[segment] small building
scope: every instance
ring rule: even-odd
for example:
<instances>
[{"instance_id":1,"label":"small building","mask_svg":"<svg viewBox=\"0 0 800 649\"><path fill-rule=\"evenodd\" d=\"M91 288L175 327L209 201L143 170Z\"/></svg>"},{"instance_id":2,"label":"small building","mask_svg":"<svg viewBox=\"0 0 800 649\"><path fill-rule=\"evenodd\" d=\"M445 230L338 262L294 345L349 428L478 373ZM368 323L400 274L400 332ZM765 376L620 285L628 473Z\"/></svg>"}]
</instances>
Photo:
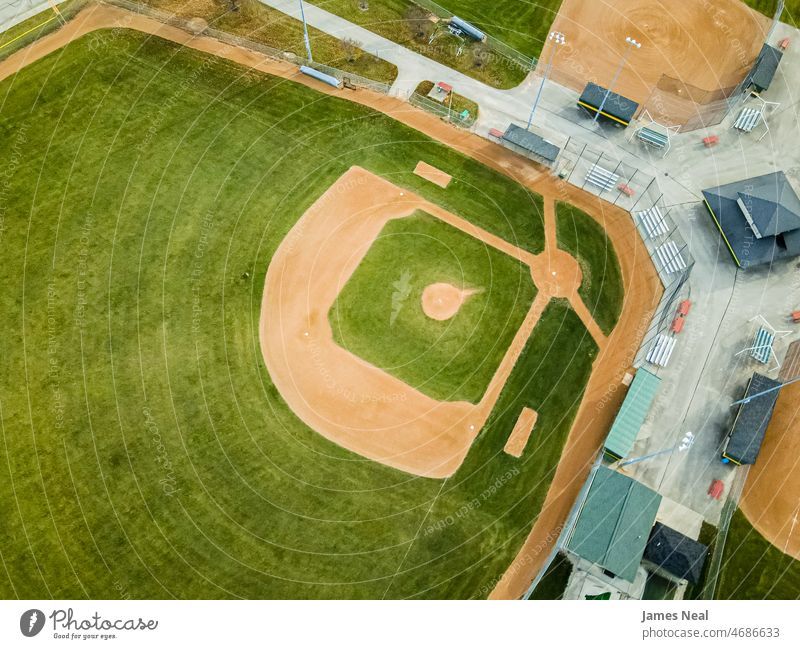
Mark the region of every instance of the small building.
<instances>
[{"instance_id":1,"label":"small building","mask_svg":"<svg viewBox=\"0 0 800 649\"><path fill-rule=\"evenodd\" d=\"M742 268L746 268L770 263L774 260L793 257L800 255L800 200L783 172L779 171L772 173L703 190L705 205L721 234L736 264Z\"/></svg>"},{"instance_id":2,"label":"small building","mask_svg":"<svg viewBox=\"0 0 800 649\"><path fill-rule=\"evenodd\" d=\"M511 124L502 136L502 142L509 148L549 166L554 164L560 152L560 148L540 136L517 125Z\"/></svg>"},{"instance_id":3,"label":"small building","mask_svg":"<svg viewBox=\"0 0 800 649\"><path fill-rule=\"evenodd\" d=\"M739 409L722 454L723 458L738 465L754 464L757 458L780 391L774 390L747 402L740 404ZM780 386L781 382L769 378L758 373L754 373L746 389L745 399L761 392Z\"/></svg>"},{"instance_id":4,"label":"small building","mask_svg":"<svg viewBox=\"0 0 800 649\"><path fill-rule=\"evenodd\" d=\"M586 111L593 117L599 112L601 104L603 108L600 112L601 119L620 127L627 127L633 119L639 107L639 103L613 92L609 93L607 99L605 99L609 90L589 81L578 101L578 106Z\"/></svg>"},{"instance_id":5,"label":"small building","mask_svg":"<svg viewBox=\"0 0 800 649\"><path fill-rule=\"evenodd\" d=\"M643 557L644 561L653 565L658 572L663 572L679 580L685 580L692 584L698 584L702 577L703 569L708 553L708 547L657 521L652 530Z\"/></svg>"},{"instance_id":6,"label":"small building","mask_svg":"<svg viewBox=\"0 0 800 649\"><path fill-rule=\"evenodd\" d=\"M636 373L623 403L610 431L605 443L605 455L614 462L627 457L644 422L660 386L661 379L641 367Z\"/></svg>"},{"instance_id":7,"label":"small building","mask_svg":"<svg viewBox=\"0 0 800 649\"><path fill-rule=\"evenodd\" d=\"M591 483L586 497L577 515L576 521L567 541L566 549L577 556L601 567L608 576L634 582L661 500L661 496L633 479L599 465L590 477Z\"/></svg>"},{"instance_id":8,"label":"small building","mask_svg":"<svg viewBox=\"0 0 800 649\"><path fill-rule=\"evenodd\" d=\"M783 54L781 50L765 43L760 52L753 67L750 71L744 83L745 89L751 89L758 93L765 91L768 89L775 75Z\"/></svg>"}]
</instances>

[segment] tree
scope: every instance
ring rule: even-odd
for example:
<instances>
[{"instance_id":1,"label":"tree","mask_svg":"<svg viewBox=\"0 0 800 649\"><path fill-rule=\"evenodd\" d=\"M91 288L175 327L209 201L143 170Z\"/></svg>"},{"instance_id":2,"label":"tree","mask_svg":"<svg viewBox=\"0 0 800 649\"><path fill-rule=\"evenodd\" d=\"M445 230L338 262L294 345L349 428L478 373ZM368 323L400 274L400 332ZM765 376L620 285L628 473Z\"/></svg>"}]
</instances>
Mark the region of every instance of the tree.
<instances>
[{"instance_id":1,"label":"tree","mask_svg":"<svg viewBox=\"0 0 800 649\"><path fill-rule=\"evenodd\" d=\"M340 40L340 46L344 57L347 62L352 63L360 58L361 50L361 43L351 38L347 37Z\"/></svg>"}]
</instances>

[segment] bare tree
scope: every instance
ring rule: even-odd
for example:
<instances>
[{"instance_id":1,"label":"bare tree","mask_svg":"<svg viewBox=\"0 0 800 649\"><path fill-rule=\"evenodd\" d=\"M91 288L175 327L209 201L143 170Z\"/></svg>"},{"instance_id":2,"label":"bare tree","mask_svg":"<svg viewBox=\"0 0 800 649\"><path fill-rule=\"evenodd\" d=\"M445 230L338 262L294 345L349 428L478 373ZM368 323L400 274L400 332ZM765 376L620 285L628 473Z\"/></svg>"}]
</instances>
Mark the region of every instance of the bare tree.
<instances>
[{"instance_id":1,"label":"bare tree","mask_svg":"<svg viewBox=\"0 0 800 649\"><path fill-rule=\"evenodd\" d=\"M340 40L340 47L344 57L347 62L352 63L360 58L361 50L361 43L351 38L347 37Z\"/></svg>"}]
</instances>

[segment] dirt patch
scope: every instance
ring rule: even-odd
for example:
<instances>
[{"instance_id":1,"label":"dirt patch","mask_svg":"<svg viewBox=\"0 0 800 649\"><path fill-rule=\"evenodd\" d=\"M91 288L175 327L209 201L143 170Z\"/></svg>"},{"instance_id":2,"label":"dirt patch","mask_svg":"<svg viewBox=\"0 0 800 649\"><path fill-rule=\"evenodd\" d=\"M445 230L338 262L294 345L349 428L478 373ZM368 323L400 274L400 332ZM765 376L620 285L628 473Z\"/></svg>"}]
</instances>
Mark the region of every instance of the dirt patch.
<instances>
[{"instance_id":1,"label":"dirt patch","mask_svg":"<svg viewBox=\"0 0 800 649\"><path fill-rule=\"evenodd\" d=\"M423 311L427 317L439 321L449 320L456 315L463 304L470 296L476 293L477 289L462 289L447 283L436 283L426 287L423 292L421 302Z\"/></svg>"},{"instance_id":2,"label":"dirt patch","mask_svg":"<svg viewBox=\"0 0 800 649\"><path fill-rule=\"evenodd\" d=\"M793 384L782 389L757 462L750 468L740 507L755 529L777 548L800 561L800 384Z\"/></svg>"},{"instance_id":3,"label":"dirt patch","mask_svg":"<svg viewBox=\"0 0 800 649\"><path fill-rule=\"evenodd\" d=\"M415 174L443 188L446 188L452 180L452 176L423 161L419 161L414 170Z\"/></svg>"},{"instance_id":4,"label":"dirt patch","mask_svg":"<svg viewBox=\"0 0 800 649\"><path fill-rule=\"evenodd\" d=\"M685 90L689 84L705 91L698 93L709 99L718 96L720 90L734 86L743 78L759 52L771 21L737 0L682 0L676 3L659 0L564 0L552 29L566 34L567 44L561 47L556 55L553 74L555 80L579 90L590 80L606 88L614 77L627 46L625 40L629 36L640 42L643 47L632 52L614 87L615 91L643 104L664 75L679 80L676 90ZM539 61L548 61L552 43L548 43ZM685 115L675 115L674 121L685 119ZM669 80L664 79L661 85L667 87ZM689 93L698 99L697 91Z\"/></svg>"},{"instance_id":5,"label":"dirt patch","mask_svg":"<svg viewBox=\"0 0 800 649\"><path fill-rule=\"evenodd\" d=\"M533 429L538 418L538 413L532 409L525 407L520 414L504 448L506 453L515 457L521 457Z\"/></svg>"},{"instance_id":6,"label":"dirt patch","mask_svg":"<svg viewBox=\"0 0 800 649\"><path fill-rule=\"evenodd\" d=\"M75 39L99 29L129 28L161 37L312 88L326 94L340 97L375 109L503 173L545 197L545 216L552 221L555 197L572 204L591 215L603 225L618 255L625 287L625 300L622 313L613 333L601 347L575 422L570 433L542 509L519 553L491 593L492 598L518 598L526 589L545 561L574 502L621 403L622 391L617 388L624 373L631 364L662 293L662 288L646 250L628 213L572 186L558 181L545 169L497 144L444 123L437 118L398 99L363 90L356 93L346 90L338 90L298 73L296 66L271 59L262 54L204 37L195 37L175 27L161 24L147 17L104 5L96 5L87 8L61 29L16 52L0 63L0 80L10 76L26 65L59 49ZM542 288L511 347L520 351L546 303ZM501 366L488 391L501 389L511 368ZM553 247L548 236L548 250L538 258L547 258ZM596 340L605 340L596 330L593 334ZM587 324L585 309L582 317Z\"/></svg>"}]
</instances>

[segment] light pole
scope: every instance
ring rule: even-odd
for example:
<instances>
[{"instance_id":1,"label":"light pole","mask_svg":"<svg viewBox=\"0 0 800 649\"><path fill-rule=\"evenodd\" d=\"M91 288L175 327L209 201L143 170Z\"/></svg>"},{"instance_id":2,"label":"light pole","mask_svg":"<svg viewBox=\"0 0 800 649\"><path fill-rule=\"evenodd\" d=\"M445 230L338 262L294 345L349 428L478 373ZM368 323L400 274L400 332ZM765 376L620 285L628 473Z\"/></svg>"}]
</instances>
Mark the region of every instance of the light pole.
<instances>
[{"instance_id":1,"label":"light pole","mask_svg":"<svg viewBox=\"0 0 800 649\"><path fill-rule=\"evenodd\" d=\"M623 69L629 55L633 48L640 49L642 44L631 37L626 37L625 41L627 45L616 73L600 105L594 118L594 121L597 122L604 107L611 93L613 87L616 83Z\"/></svg>"},{"instance_id":2,"label":"light pole","mask_svg":"<svg viewBox=\"0 0 800 649\"><path fill-rule=\"evenodd\" d=\"M308 29L305 17L303 0L299 0L301 16L303 24L304 36L304 41L306 49L309 62L313 62L313 58L310 43L308 32Z\"/></svg>"},{"instance_id":3,"label":"light pole","mask_svg":"<svg viewBox=\"0 0 800 649\"><path fill-rule=\"evenodd\" d=\"M619 468L644 461L676 451L684 452L689 450L695 442L695 435L691 432L687 432L678 445L655 453L622 462L618 465Z\"/></svg>"},{"instance_id":4,"label":"light pole","mask_svg":"<svg viewBox=\"0 0 800 649\"><path fill-rule=\"evenodd\" d=\"M552 68L555 53L559 45L565 44L566 40L563 33L554 31L549 34L549 40L553 43L547 67L546 68L534 103L530 114L526 129L530 129L536 109L540 100L546 80Z\"/></svg>"}]
</instances>

